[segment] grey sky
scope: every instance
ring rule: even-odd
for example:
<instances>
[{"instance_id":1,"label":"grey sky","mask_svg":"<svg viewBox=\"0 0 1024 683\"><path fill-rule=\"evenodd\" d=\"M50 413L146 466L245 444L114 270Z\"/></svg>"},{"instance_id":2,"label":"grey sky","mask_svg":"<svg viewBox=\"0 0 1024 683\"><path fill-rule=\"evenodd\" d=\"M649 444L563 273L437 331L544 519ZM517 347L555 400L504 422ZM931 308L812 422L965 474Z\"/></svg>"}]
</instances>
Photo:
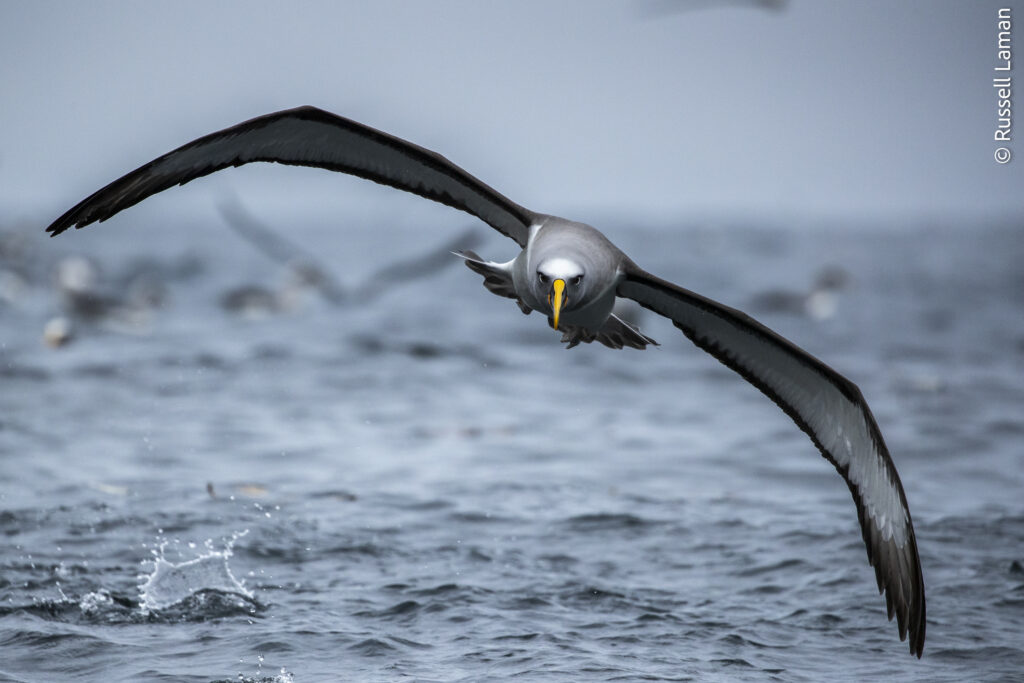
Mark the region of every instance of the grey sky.
<instances>
[{"instance_id":1,"label":"grey sky","mask_svg":"<svg viewBox=\"0 0 1024 683\"><path fill-rule=\"evenodd\" d=\"M14 220L47 222L105 182L195 137L260 114L301 104L314 104L437 150L528 208L590 220L610 211L664 221L695 213L789 218L852 215L988 217L1020 212L1024 162L1024 118L1020 123L1019 157L1003 167L994 163L996 9L1009 5L1024 28L1024 1L791 1L781 13L738 6L671 12L672 2L583 1L302 3L152 2L7 2L0 3L0 76L4 120L0 135L0 212ZM380 196L322 172L280 169L231 171L193 184L159 207L210 206L227 187L253 202L293 201L296 193L331 211L378 201Z\"/></svg>"}]
</instances>

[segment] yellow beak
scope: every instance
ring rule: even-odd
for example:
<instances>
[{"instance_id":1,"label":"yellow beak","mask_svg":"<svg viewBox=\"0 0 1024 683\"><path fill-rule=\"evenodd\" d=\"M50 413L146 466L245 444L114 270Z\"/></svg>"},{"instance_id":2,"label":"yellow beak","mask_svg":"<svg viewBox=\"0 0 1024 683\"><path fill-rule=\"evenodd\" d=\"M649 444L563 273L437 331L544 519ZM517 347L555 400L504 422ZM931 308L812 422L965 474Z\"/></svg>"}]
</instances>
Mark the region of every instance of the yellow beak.
<instances>
[{"instance_id":1,"label":"yellow beak","mask_svg":"<svg viewBox=\"0 0 1024 683\"><path fill-rule=\"evenodd\" d=\"M553 312L553 328L558 331L560 313L563 303L563 298L565 283L563 279L555 279L552 284L553 292L553 301L551 301L551 296L549 296L549 302L551 303Z\"/></svg>"}]
</instances>

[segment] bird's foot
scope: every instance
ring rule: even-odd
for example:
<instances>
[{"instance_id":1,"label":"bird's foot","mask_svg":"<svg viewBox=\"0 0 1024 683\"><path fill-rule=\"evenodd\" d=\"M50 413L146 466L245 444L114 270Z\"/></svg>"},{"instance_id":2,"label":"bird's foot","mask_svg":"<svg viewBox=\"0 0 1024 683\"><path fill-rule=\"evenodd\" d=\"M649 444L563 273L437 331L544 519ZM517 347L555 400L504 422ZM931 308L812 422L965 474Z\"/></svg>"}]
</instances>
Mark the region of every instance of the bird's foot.
<instances>
[{"instance_id":1,"label":"bird's foot","mask_svg":"<svg viewBox=\"0 0 1024 683\"><path fill-rule=\"evenodd\" d=\"M642 333L615 315L611 315L601 328L596 332L583 327L562 325L563 334L561 342L567 344L566 348L570 349L582 343L591 343L596 341L610 348L619 349L626 347L642 350L648 345L659 346L658 342Z\"/></svg>"}]
</instances>

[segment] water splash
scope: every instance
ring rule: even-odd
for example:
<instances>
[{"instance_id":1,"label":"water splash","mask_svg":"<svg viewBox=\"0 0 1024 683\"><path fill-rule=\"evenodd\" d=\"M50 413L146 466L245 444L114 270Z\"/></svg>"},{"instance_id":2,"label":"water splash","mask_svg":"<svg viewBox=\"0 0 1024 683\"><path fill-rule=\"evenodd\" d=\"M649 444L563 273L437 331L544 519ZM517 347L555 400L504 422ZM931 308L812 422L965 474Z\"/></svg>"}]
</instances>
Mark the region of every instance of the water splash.
<instances>
[{"instance_id":1,"label":"water splash","mask_svg":"<svg viewBox=\"0 0 1024 683\"><path fill-rule=\"evenodd\" d=\"M110 608L115 604L110 593L104 589L87 593L77 602L82 613L86 615L91 615L99 613Z\"/></svg>"},{"instance_id":2,"label":"water splash","mask_svg":"<svg viewBox=\"0 0 1024 683\"><path fill-rule=\"evenodd\" d=\"M292 673L287 671L285 668L281 668L280 673L272 677L248 677L241 673L238 674L237 683L294 683L294 678ZM231 683L227 681L223 683Z\"/></svg>"},{"instance_id":3,"label":"water splash","mask_svg":"<svg viewBox=\"0 0 1024 683\"><path fill-rule=\"evenodd\" d=\"M229 564L235 541L247 534L247 530L232 535L222 550L214 550L212 540L205 541L207 552L193 559L179 563L172 563L164 557L166 542L162 542L153 552L155 558L145 562L153 565L152 571L140 587L140 607L144 614L154 610L165 609L180 603L190 597L205 592L214 592L239 596L249 601L254 601L254 595L232 573Z\"/></svg>"}]
</instances>

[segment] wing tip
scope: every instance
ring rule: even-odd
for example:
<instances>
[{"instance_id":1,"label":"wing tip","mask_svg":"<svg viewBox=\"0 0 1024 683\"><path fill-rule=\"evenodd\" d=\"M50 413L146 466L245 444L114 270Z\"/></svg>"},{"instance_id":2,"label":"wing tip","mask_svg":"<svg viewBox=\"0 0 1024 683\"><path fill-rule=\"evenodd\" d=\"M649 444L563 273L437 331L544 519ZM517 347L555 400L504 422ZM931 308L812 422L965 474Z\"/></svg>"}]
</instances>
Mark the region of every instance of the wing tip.
<instances>
[{"instance_id":1,"label":"wing tip","mask_svg":"<svg viewBox=\"0 0 1024 683\"><path fill-rule=\"evenodd\" d=\"M96 222L103 222L108 216L94 217L73 215L75 210L73 210L59 218L46 228L45 231L51 237L55 237L65 232L71 228L80 229Z\"/></svg>"},{"instance_id":2,"label":"wing tip","mask_svg":"<svg viewBox=\"0 0 1024 683\"><path fill-rule=\"evenodd\" d=\"M900 641L908 641L910 653L920 659L923 654L926 630L926 606L925 587L918 554L915 536L911 528L911 535L908 541L907 555L903 559L910 562L902 580L892 573L894 562L891 550L885 543L876 543L874 559L870 557L872 544L868 544L870 564L874 566L879 586L879 593L885 595L888 621L896 620Z\"/></svg>"},{"instance_id":3,"label":"wing tip","mask_svg":"<svg viewBox=\"0 0 1024 683\"><path fill-rule=\"evenodd\" d=\"M879 590L885 593L889 622L896 618L900 640L908 642L910 653L920 659L923 654L926 632L926 607L925 588L919 562L916 562L916 571L910 575L909 584L904 585L898 579L888 576ZM911 538L913 552L912 557L917 559L916 539ZM879 569L880 562L875 568Z\"/></svg>"},{"instance_id":4,"label":"wing tip","mask_svg":"<svg viewBox=\"0 0 1024 683\"><path fill-rule=\"evenodd\" d=\"M50 237L55 237L64 232L73 225L73 223L62 218L54 222L44 230L49 234Z\"/></svg>"},{"instance_id":5,"label":"wing tip","mask_svg":"<svg viewBox=\"0 0 1024 683\"><path fill-rule=\"evenodd\" d=\"M923 603L920 606L920 614L913 616L908 615L911 620L905 634L901 634L901 641L908 640L909 650L911 655L921 659L923 654L925 640L926 626L925 611Z\"/></svg>"}]
</instances>

